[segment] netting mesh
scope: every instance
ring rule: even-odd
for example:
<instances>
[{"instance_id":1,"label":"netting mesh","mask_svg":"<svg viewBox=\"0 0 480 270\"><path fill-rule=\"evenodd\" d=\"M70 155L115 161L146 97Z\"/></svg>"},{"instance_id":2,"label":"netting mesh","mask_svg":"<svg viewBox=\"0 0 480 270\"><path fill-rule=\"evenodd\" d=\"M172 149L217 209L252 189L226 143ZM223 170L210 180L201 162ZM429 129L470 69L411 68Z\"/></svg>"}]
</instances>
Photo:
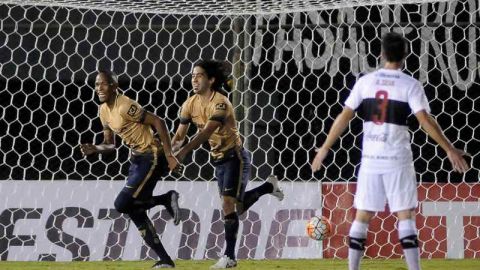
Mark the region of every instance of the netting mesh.
<instances>
[{"instance_id":1,"label":"netting mesh","mask_svg":"<svg viewBox=\"0 0 480 270\"><path fill-rule=\"evenodd\" d=\"M193 63L201 58L213 58L230 62L235 85L230 97L236 107L237 117L246 146L253 154L253 178L264 178L272 172L288 180L312 180L312 174L308 165L313 148L322 142L334 118L342 110L342 105L357 77L379 65L380 35L389 30L401 31L410 42L412 50L408 58L405 71L422 81L431 104L432 112L455 145L473 154L473 160L478 162L478 78L476 62L478 55L478 13L474 12L475 3L459 2L416 5L362 7L302 13L261 16L221 16L162 15L48 7L3 5L0 14L2 28L0 49L2 110L1 131L2 164L1 179L125 179L128 167L128 150L121 146L115 155L98 158L82 159L77 147L80 142L101 142L101 128L97 116L97 103L93 91L93 81L97 68L111 68L119 74L120 86L125 94L135 99L148 110L165 117L171 130L178 126L177 117L180 106L190 93L190 74ZM422 181L478 181L478 170L474 169L464 175L451 173L444 153L420 130L412 117L408 123L413 130L413 148L416 168ZM352 133L344 135L327 162L327 169L316 176L327 181L352 180L360 158L361 120L356 118L351 125ZM195 152L195 162L187 161L187 178L210 181L213 168L209 165L206 150Z\"/></svg>"},{"instance_id":2,"label":"netting mesh","mask_svg":"<svg viewBox=\"0 0 480 270\"><path fill-rule=\"evenodd\" d=\"M100 143L102 139L101 125L98 119L98 103L93 91L94 79L98 69L113 69L119 76L120 87L124 94L136 100L148 110L164 118L172 133L178 125L178 111L191 92L190 74L193 64L199 59L215 58L229 63L232 70L233 85L230 97L235 107L239 127L247 149L252 153L252 180L264 179L273 172L283 181L311 183L319 179L327 183L323 188L323 213L334 223L334 236L323 243L326 257L344 257L348 247L343 243L353 216L352 202L356 170L360 161L362 120L355 117L350 126L351 132L343 135L326 161L326 169L313 176L309 164L315 147L321 144L357 78L380 65L380 36L390 30L404 34L412 47L404 71L422 81L434 116L456 147L464 149L473 156L468 159L474 167L465 174L452 173L444 152L422 132L413 116L409 118L417 175L420 182L449 182L445 185L424 186L423 199L431 201L459 201L466 205L480 196L474 187L451 185L458 182L479 182L480 119L479 34L478 2L461 1L375 6L353 6L357 1L291 1L297 7L303 2L306 12L289 13L279 4L261 12L244 9L254 15L211 15L207 15L165 14L148 0L140 7L127 5L125 1L75 1L76 8L71 1L21 1L0 1L0 83L0 179L27 180L125 180L128 173L128 149L117 140L118 147L114 155L82 158L77 145L88 142ZM401 253L396 245L392 216L380 215L374 222L374 239L388 239L370 247L367 256L398 257ZM438 247L448 246L446 240L431 239L431 235L443 229L445 222L439 217L420 219L420 240L429 243L422 253L423 257L448 256L447 252L439 251ZM113 209L101 208L97 219L114 220L112 239L106 259L120 259L128 225ZM185 178L178 180L212 181L213 168L208 161L208 146L204 146L186 160ZM478 219L472 218L463 223L466 227L465 256L479 257L478 242L474 235L480 224ZM222 241L219 212L215 212L211 244L205 251L205 258L213 258L220 248L214 244ZM35 218L41 214L41 210L9 208L0 215L0 227L14 216ZM278 219L280 224L296 218L308 220L315 212L292 209ZM57 215L75 218L93 215L80 209L65 208ZM287 227L277 226L272 237L286 242ZM256 245L242 243L242 256L249 257ZM187 253L194 249L185 235L182 244ZM155 216L162 227L165 221L162 213ZM275 246L270 246L270 254L282 254ZM223 7L245 1L223 1ZM365 5L391 2L387 1L365 1ZM113 198L103 198L101 203L111 205ZM177 6L186 1L163 1ZM197 228L192 225L185 234L193 234ZM31 240L18 238L23 245L31 244ZM89 259L81 254L74 258L81 260ZM3 232L13 230L13 226L5 226ZM13 236L0 238L9 243ZM54 259L50 253L41 258ZM49 223L52 234L57 228ZM143 247L141 259L148 253ZM58 189L55 199L63 195ZM188 222L195 223L192 213ZM3 260L8 256L0 250ZM478 200L472 208L478 210Z\"/></svg>"}]
</instances>

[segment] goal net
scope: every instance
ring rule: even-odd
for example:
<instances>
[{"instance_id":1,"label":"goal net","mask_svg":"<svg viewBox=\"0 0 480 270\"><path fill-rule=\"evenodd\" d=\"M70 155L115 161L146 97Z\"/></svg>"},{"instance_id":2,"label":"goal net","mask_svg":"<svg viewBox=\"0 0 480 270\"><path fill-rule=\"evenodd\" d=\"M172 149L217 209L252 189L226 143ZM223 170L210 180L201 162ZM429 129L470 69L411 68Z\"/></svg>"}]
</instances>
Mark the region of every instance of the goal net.
<instances>
[{"instance_id":1,"label":"goal net","mask_svg":"<svg viewBox=\"0 0 480 270\"><path fill-rule=\"evenodd\" d=\"M420 129L414 117L409 118L420 203L417 218L423 258L478 258L480 254L480 215L479 154L480 145L479 2L473 0L451 1L294 1L148 1L68 1L0 1L0 200L0 260L130 260L154 258L154 254L143 243L128 219L113 210L113 201L128 175L129 149L120 142L114 155L82 158L78 145L82 143L103 141L97 101L93 89L97 69L111 69L118 74L121 91L164 119L172 134L179 123L178 116L181 105L191 93L190 73L196 60L212 58L225 61L231 67L232 81L230 94L245 147L252 155L251 188L271 174L278 175L286 194L284 202L265 198L241 219L239 258L345 258L348 250L345 240L354 215L352 204L360 153L362 119L355 118L326 160L326 168L313 175L309 164L316 148L321 144L357 78L380 66L380 36L389 31L401 32L411 44L404 71L422 81L434 116L455 146L471 154L472 169L465 174L453 173L444 152ZM223 248L223 230L217 193L207 147L202 147L186 160L184 178L168 177L157 185L158 193L175 187L182 195L182 226L174 229L165 210L152 210L150 214L170 254L181 259L216 259ZM385 212L378 215L370 226L366 254L370 257L396 258L402 255L395 229L395 218ZM334 235L320 244L308 240L304 233L304 224L312 215L324 215L333 222Z\"/></svg>"}]
</instances>

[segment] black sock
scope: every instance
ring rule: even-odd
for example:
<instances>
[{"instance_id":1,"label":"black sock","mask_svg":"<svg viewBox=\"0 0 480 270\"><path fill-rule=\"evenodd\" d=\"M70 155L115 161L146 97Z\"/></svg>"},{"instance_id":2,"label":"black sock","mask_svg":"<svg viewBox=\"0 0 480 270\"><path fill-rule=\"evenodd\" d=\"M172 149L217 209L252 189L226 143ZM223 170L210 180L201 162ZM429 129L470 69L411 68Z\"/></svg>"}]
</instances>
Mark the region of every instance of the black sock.
<instances>
[{"instance_id":1,"label":"black sock","mask_svg":"<svg viewBox=\"0 0 480 270\"><path fill-rule=\"evenodd\" d=\"M153 225L151 221L148 217L145 211L138 211L130 214L129 215L131 219L137 227L142 237L147 245L154 250L161 260L167 262L172 262L172 260L166 251L159 238Z\"/></svg>"},{"instance_id":2,"label":"black sock","mask_svg":"<svg viewBox=\"0 0 480 270\"><path fill-rule=\"evenodd\" d=\"M154 196L152 197L155 204L156 205L169 205L170 203L171 197L171 193L174 191L169 191L166 193L158 196Z\"/></svg>"},{"instance_id":3,"label":"black sock","mask_svg":"<svg viewBox=\"0 0 480 270\"><path fill-rule=\"evenodd\" d=\"M242 211L244 212L248 210L262 195L268 194L273 192L273 186L270 182L266 182L256 188L253 189L246 192L245 193L243 201L243 207Z\"/></svg>"},{"instance_id":4,"label":"black sock","mask_svg":"<svg viewBox=\"0 0 480 270\"><path fill-rule=\"evenodd\" d=\"M155 203L153 196L147 200L137 200L139 199L134 200L133 204L135 208L135 211L145 211L150 209L157 205Z\"/></svg>"},{"instance_id":5,"label":"black sock","mask_svg":"<svg viewBox=\"0 0 480 270\"><path fill-rule=\"evenodd\" d=\"M150 209L158 205L168 205L170 204L171 192L173 191L170 191L166 193L158 196L153 196L146 200L134 200L133 204L135 207L135 209L140 211L145 210L145 211Z\"/></svg>"},{"instance_id":6,"label":"black sock","mask_svg":"<svg viewBox=\"0 0 480 270\"><path fill-rule=\"evenodd\" d=\"M225 255L226 255L231 259L235 260L235 248L237 236L239 225L239 221L238 216L236 212L232 212L234 213L229 214L224 217L225 237L226 244Z\"/></svg>"}]
</instances>

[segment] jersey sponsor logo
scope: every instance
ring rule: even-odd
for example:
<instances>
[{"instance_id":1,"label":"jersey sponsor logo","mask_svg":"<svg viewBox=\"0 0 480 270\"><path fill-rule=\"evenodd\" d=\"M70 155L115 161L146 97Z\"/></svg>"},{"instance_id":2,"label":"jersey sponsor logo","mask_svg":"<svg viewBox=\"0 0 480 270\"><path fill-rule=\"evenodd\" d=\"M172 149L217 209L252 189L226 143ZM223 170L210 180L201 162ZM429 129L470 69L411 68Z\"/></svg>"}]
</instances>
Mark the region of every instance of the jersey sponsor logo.
<instances>
[{"instance_id":1,"label":"jersey sponsor logo","mask_svg":"<svg viewBox=\"0 0 480 270\"><path fill-rule=\"evenodd\" d=\"M137 106L133 105L131 105L127 113L129 115L133 117L137 113L138 109Z\"/></svg>"},{"instance_id":2,"label":"jersey sponsor logo","mask_svg":"<svg viewBox=\"0 0 480 270\"><path fill-rule=\"evenodd\" d=\"M226 110L226 104L224 103L219 103L215 105L216 110Z\"/></svg>"},{"instance_id":3,"label":"jersey sponsor logo","mask_svg":"<svg viewBox=\"0 0 480 270\"><path fill-rule=\"evenodd\" d=\"M366 134L364 135L364 139L365 141L382 142L386 142L388 137L388 134L384 133L382 134Z\"/></svg>"}]
</instances>

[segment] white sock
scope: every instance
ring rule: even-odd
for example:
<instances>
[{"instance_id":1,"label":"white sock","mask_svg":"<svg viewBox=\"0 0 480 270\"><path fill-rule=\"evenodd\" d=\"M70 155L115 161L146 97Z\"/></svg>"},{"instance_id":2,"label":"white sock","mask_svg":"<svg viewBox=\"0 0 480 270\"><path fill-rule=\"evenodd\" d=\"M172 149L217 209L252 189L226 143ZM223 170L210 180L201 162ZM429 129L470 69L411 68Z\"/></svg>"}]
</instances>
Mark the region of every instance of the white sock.
<instances>
[{"instance_id":1,"label":"white sock","mask_svg":"<svg viewBox=\"0 0 480 270\"><path fill-rule=\"evenodd\" d=\"M399 238L402 245L403 251L407 265L409 270L420 270L420 260L418 243L416 226L415 221L411 219L401 220L398 223L398 228Z\"/></svg>"},{"instance_id":2,"label":"white sock","mask_svg":"<svg viewBox=\"0 0 480 270\"><path fill-rule=\"evenodd\" d=\"M355 220L352 224L349 233L349 250L348 254L349 266L349 270L360 270L360 261L364 254L364 245L367 235L368 223L363 223Z\"/></svg>"}]
</instances>

